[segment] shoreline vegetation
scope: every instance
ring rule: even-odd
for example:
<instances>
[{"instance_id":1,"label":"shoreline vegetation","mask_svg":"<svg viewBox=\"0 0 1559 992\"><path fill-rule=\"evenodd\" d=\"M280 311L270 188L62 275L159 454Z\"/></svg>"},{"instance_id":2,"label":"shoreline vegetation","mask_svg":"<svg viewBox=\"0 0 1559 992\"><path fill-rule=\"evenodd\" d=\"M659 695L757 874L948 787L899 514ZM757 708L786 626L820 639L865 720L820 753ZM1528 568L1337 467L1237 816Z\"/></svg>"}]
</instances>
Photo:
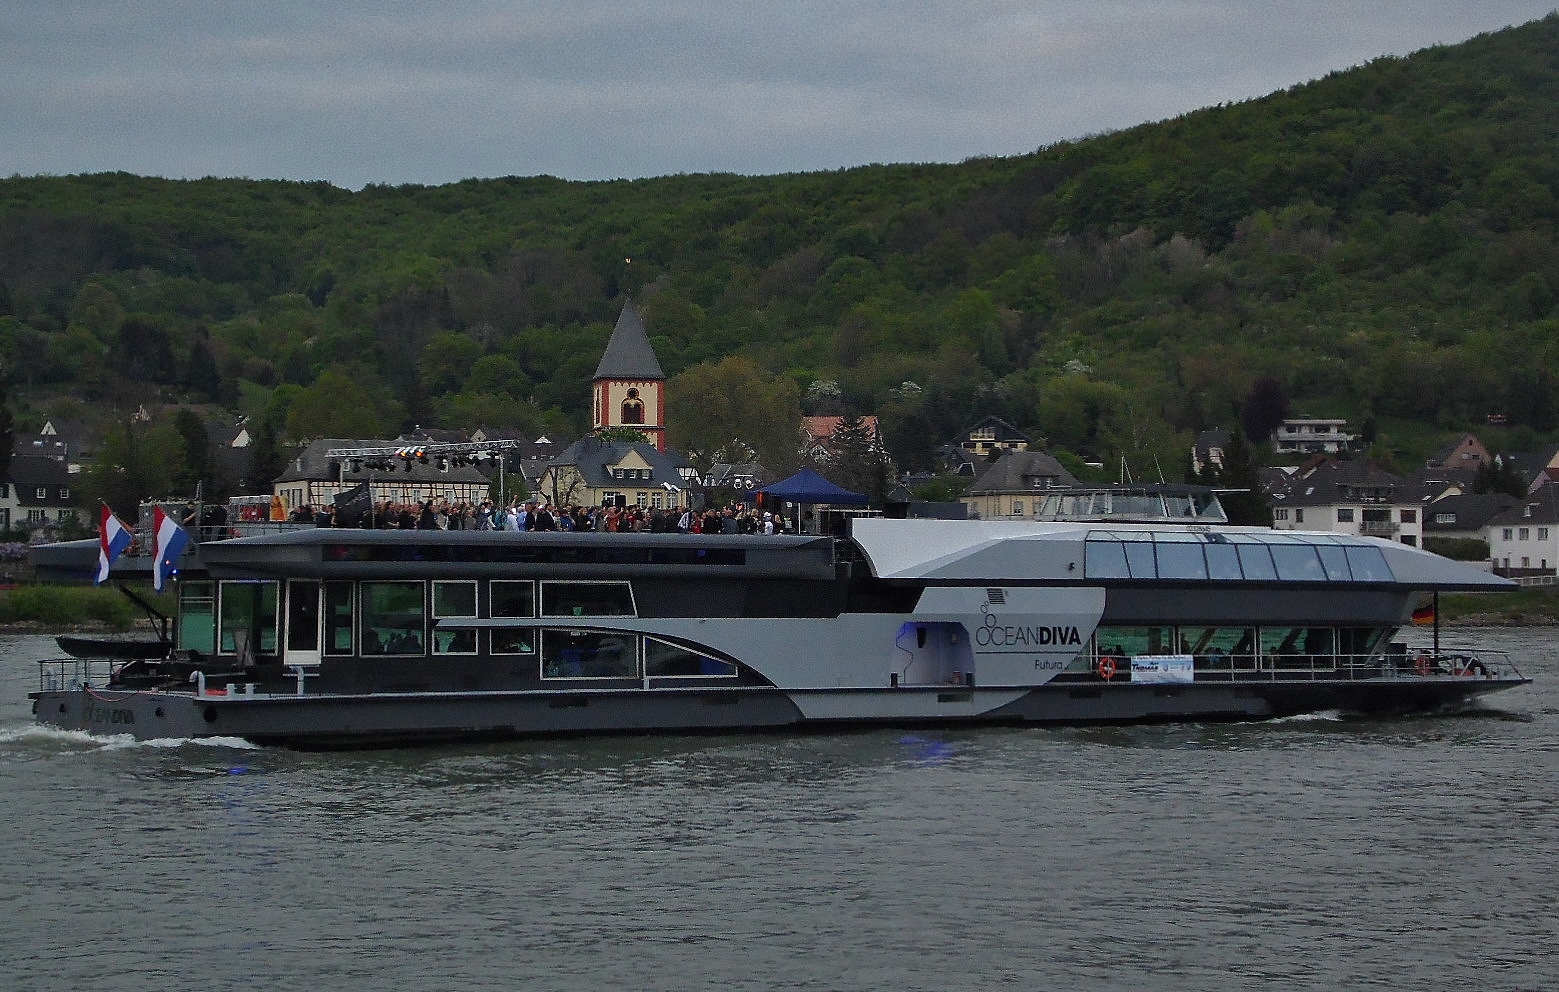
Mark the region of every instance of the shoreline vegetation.
<instances>
[{"instance_id":1,"label":"shoreline vegetation","mask_svg":"<svg viewBox=\"0 0 1559 992\"><path fill-rule=\"evenodd\" d=\"M0 634L47 634L81 632L152 633L151 621L117 589L88 586L24 585L0 591ZM1521 589L1511 593L1482 593L1442 595L1439 606L1441 627L1523 626L1559 625L1559 587ZM160 610L171 615L174 610L173 596L153 594L149 588L138 591Z\"/></svg>"}]
</instances>

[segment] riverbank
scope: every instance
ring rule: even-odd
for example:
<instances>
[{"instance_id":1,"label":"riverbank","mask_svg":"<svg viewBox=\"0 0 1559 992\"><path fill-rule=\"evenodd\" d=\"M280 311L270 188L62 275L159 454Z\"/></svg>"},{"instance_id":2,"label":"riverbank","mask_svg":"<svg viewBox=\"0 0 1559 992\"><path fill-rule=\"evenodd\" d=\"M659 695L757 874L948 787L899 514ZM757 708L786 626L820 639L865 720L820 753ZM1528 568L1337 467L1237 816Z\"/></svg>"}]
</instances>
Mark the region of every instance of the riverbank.
<instances>
[{"instance_id":1,"label":"riverbank","mask_svg":"<svg viewBox=\"0 0 1559 992\"><path fill-rule=\"evenodd\" d=\"M1514 592L1504 593L1448 594L1440 597L1439 609L1441 626L1538 626L1559 624L1559 587L1522 588Z\"/></svg>"}]
</instances>

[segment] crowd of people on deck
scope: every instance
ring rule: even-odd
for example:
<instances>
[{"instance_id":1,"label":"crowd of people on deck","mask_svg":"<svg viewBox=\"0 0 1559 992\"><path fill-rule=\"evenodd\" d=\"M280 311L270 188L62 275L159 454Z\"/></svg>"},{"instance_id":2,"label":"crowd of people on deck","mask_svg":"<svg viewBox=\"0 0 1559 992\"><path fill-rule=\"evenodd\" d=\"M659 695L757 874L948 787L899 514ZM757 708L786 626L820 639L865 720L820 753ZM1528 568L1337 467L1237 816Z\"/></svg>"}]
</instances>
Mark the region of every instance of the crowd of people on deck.
<instances>
[{"instance_id":1,"label":"crowd of people on deck","mask_svg":"<svg viewBox=\"0 0 1559 992\"><path fill-rule=\"evenodd\" d=\"M289 522L324 527L353 527L365 529L519 531L564 531L774 535L793 532L782 514L759 508L733 507L694 510L684 506L669 507L552 505L544 501L516 499L501 508L491 498L477 503L439 498L415 502L378 501L371 509L344 513L338 521L333 506L301 506L289 515Z\"/></svg>"}]
</instances>

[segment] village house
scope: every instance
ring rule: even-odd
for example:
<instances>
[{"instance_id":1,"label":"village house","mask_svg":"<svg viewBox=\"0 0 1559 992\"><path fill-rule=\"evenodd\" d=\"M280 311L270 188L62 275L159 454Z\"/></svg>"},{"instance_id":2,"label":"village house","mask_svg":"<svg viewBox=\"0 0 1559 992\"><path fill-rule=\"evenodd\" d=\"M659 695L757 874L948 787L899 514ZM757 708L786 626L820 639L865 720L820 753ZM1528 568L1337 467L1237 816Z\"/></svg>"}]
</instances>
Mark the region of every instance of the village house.
<instances>
[{"instance_id":1,"label":"village house","mask_svg":"<svg viewBox=\"0 0 1559 992\"><path fill-rule=\"evenodd\" d=\"M487 497L490 482L475 464L457 464L454 458L435 456L405 459L391 456L363 458L333 457L330 452L370 449L392 449L417 442L331 438L312 441L289 461L288 466L273 482L272 491L288 515L305 506L316 508L333 502L335 496L368 482L373 501L409 503L442 498L452 502L479 502Z\"/></svg>"},{"instance_id":2,"label":"village house","mask_svg":"<svg viewBox=\"0 0 1559 992\"><path fill-rule=\"evenodd\" d=\"M1512 577L1526 577L1555 574L1559 566L1559 488L1550 483L1533 493L1519 505L1490 518L1486 526L1491 561L1496 572Z\"/></svg>"},{"instance_id":3,"label":"village house","mask_svg":"<svg viewBox=\"0 0 1559 992\"><path fill-rule=\"evenodd\" d=\"M1021 451L1029 448L1030 438L1009 423L995 416L987 416L953 442L976 458L989 460L995 452Z\"/></svg>"},{"instance_id":4,"label":"village house","mask_svg":"<svg viewBox=\"0 0 1559 992\"><path fill-rule=\"evenodd\" d=\"M961 498L970 518L989 519L1031 518L1048 490L1077 485L1077 479L1052 456L1044 452L1025 450L1013 450L1005 453L987 467Z\"/></svg>"},{"instance_id":5,"label":"village house","mask_svg":"<svg viewBox=\"0 0 1559 992\"><path fill-rule=\"evenodd\" d=\"M78 519L79 511L74 502L71 477L64 462L51 457L35 455L13 455L5 476L0 482L0 529L51 526Z\"/></svg>"},{"instance_id":6,"label":"village house","mask_svg":"<svg viewBox=\"0 0 1559 992\"><path fill-rule=\"evenodd\" d=\"M1267 492L1273 507L1273 529L1322 531L1379 537L1415 546L1422 546L1422 503L1401 478L1366 461L1347 461L1320 455L1282 478L1282 483Z\"/></svg>"},{"instance_id":7,"label":"village house","mask_svg":"<svg viewBox=\"0 0 1559 992\"><path fill-rule=\"evenodd\" d=\"M683 491L698 480L697 471L688 461L675 453L662 452L649 442L604 441L593 435L588 435L571 445L548 463L536 487L537 494L548 502L561 505L609 505L666 508L684 505Z\"/></svg>"},{"instance_id":8,"label":"village house","mask_svg":"<svg viewBox=\"0 0 1559 992\"><path fill-rule=\"evenodd\" d=\"M1423 531L1425 539L1470 540L1487 540L1489 523L1497 516L1523 504L1520 498L1501 493L1465 493L1457 492L1444 495L1423 504Z\"/></svg>"},{"instance_id":9,"label":"village house","mask_svg":"<svg viewBox=\"0 0 1559 992\"><path fill-rule=\"evenodd\" d=\"M1272 432L1271 441L1274 452L1279 455L1306 454L1335 454L1351 450L1356 436L1345 432L1346 420L1308 417L1284 419Z\"/></svg>"}]
</instances>

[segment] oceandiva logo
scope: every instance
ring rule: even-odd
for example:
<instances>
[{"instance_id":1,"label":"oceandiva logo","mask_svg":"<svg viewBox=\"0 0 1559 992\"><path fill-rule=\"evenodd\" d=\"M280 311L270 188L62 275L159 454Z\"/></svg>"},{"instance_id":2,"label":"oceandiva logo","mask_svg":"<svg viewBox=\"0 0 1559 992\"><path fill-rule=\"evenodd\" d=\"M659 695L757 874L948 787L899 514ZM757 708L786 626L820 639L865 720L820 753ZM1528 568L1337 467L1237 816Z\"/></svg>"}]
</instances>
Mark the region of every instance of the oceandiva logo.
<instances>
[{"instance_id":1,"label":"oceandiva logo","mask_svg":"<svg viewBox=\"0 0 1559 992\"><path fill-rule=\"evenodd\" d=\"M974 632L975 646L987 648L1030 648L1060 646L1081 646L1082 640L1079 628L1075 625L1031 625L1003 623L993 607L1005 603L1004 590L988 590L987 600L981 607L983 622Z\"/></svg>"}]
</instances>

